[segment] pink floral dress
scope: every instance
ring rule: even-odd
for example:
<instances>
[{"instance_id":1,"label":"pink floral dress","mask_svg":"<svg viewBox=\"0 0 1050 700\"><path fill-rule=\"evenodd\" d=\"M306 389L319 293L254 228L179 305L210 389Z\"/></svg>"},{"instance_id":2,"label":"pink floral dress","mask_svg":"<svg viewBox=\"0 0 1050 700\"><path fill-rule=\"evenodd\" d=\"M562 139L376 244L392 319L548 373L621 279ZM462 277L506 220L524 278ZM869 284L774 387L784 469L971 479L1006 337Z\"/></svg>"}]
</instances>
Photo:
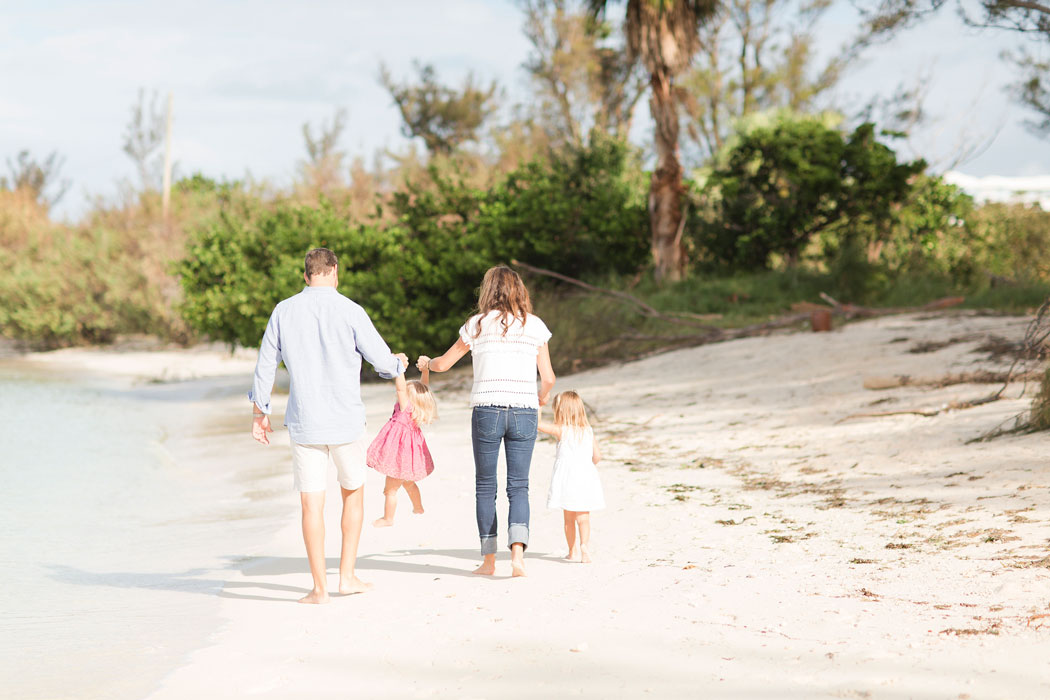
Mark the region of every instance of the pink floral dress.
<instances>
[{"instance_id":1,"label":"pink floral dress","mask_svg":"<svg viewBox=\"0 0 1050 700\"><path fill-rule=\"evenodd\" d=\"M366 457L367 465L385 475L399 480L418 481L429 475L434 469L434 463L421 429L412 418L411 407L405 411L401 410L399 404L395 402L392 416L381 429L368 448Z\"/></svg>"}]
</instances>

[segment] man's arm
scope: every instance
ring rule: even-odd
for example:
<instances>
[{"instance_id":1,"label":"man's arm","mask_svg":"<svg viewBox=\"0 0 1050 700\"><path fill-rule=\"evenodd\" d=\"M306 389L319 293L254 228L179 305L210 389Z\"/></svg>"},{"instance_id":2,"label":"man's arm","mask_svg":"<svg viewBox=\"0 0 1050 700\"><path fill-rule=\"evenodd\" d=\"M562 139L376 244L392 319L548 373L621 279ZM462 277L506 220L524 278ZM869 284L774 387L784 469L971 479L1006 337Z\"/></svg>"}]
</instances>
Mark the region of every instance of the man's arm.
<instances>
[{"instance_id":1,"label":"man's arm","mask_svg":"<svg viewBox=\"0 0 1050 700\"><path fill-rule=\"evenodd\" d=\"M360 309L358 313L354 315L353 327L357 349L363 358L371 364L379 375L386 379L392 379L403 373L407 368L408 364L407 357L403 353L393 354L364 310Z\"/></svg>"},{"instance_id":2,"label":"man's arm","mask_svg":"<svg viewBox=\"0 0 1050 700\"><path fill-rule=\"evenodd\" d=\"M269 320L261 343L251 391L247 395L253 403L253 422L251 431L252 437L262 444L269 444L267 433L273 431L268 417L272 410L271 403L272 390L275 379L277 367L281 361L279 325L275 308Z\"/></svg>"}]
</instances>

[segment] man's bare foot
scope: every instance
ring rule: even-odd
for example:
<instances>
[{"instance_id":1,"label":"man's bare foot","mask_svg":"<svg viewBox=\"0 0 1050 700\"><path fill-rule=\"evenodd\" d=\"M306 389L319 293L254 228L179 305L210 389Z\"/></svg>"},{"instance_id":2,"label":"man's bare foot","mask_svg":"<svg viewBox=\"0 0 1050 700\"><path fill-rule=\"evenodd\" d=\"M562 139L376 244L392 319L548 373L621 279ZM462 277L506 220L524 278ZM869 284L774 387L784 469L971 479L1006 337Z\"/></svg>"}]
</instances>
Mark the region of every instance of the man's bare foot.
<instances>
[{"instance_id":1,"label":"man's bare foot","mask_svg":"<svg viewBox=\"0 0 1050 700\"><path fill-rule=\"evenodd\" d=\"M374 584L364 582L355 576L350 579L340 579L339 592L342 595L350 595L364 593L372 589Z\"/></svg>"},{"instance_id":2,"label":"man's bare foot","mask_svg":"<svg viewBox=\"0 0 1050 700\"><path fill-rule=\"evenodd\" d=\"M512 559L511 563L512 573L512 577L523 577L527 576L524 565L523 560Z\"/></svg>"},{"instance_id":3,"label":"man's bare foot","mask_svg":"<svg viewBox=\"0 0 1050 700\"><path fill-rule=\"evenodd\" d=\"M298 602L304 604L327 604L330 600L328 593L324 591L313 590L307 595L299 599Z\"/></svg>"},{"instance_id":4,"label":"man's bare foot","mask_svg":"<svg viewBox=\"0 0 1050 700\"><path fill-rule=\"evenodd\" d=\"M591 563L592 561L589 551L588 547L582 545L581 550L582 553L581 558L581 563Z\"/></svg>"},{"instance_id":5,"label":"man's bare foot","mask_svg":"<svg viewBox=\"0 0 1050 700\"><path fill-rule=\"evenodd\" d=\"M388 520L384 518L379 518L373 522L373 527L389 527L393 525L393 520Z\"/></svg>"},{"instance_id":6,"label":"man's bare foot","mask_svg":"<svg viewBox=\"0 0 1050 700\"><path fill-rule=\"evenodd\" d=\"M419 509L414 508L412 512L415 514L423 514L425 510L421 507L417 508Z\"/></svg>"},{"instance_id":7,"label":"man's bare foot","mask_svg":"<svg viewBox=\"0 0 1050 700\"><path fill-rule=\"evenodd\" d=\"M575 561L580 561L580 550L574 546L565 557L566 560Z\"/></svg>"}]
</instances>

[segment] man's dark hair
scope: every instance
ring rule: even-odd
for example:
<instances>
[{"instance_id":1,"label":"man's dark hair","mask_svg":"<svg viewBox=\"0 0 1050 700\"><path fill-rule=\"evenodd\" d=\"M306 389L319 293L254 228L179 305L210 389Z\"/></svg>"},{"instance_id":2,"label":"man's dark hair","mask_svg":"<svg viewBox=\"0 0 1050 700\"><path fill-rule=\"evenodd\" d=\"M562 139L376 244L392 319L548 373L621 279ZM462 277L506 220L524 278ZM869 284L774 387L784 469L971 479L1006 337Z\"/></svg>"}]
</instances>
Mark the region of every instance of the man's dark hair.
<instances>
[{"instance_id":1,"label":"man's dark hair","mask_svg":"<svg viewBox=\"0 0 1050 700\"><path fill-rule=\"evenodd\" d=\"M305 272L308 278L312 278L316 274L326 274L337 266L337 257L332 251L325 248L317 248L308 252L305 259Z\"/></svg>"}]
</instances>

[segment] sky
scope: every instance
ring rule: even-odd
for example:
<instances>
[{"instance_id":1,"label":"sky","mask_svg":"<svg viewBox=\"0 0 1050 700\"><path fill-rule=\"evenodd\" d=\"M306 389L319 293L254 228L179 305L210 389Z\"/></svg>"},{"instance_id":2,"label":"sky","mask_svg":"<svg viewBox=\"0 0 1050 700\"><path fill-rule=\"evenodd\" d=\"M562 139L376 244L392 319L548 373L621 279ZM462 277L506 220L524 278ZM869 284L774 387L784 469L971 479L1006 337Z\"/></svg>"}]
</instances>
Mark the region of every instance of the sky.
<instances>
[{"instance_id":1,"label":"sky","mask_svg":"<svg viewBox=\"0 0 1050 700\"><path fill-rule=\"evenodd\" d=\"M214 178L262 178L282 187L291 183L305 152L301 132L304 121L317 125L342 107L350 114L342 148L369 161L377 150L405 148L398 112L377 80L379 63L385 62L397 78L408 78L414 58L434 64L442 80L458 82L471 70L482 80L498 79L510 102L528 100L527 76L521 67L529 52L519 7L511 0L318 0L38 1L0 0L0 161L13 158L24 148L40 158L56 150L65 159L62 174L74 183L55 213L73 219L86 210L91 197L115 198L120 180L134 180L134 164L122 151L122 136L140 89L174 96L174 155L181 174L200 172ZM1035 138L1020 125L1026 112L1008 98L1003 87L1015 76L999 54L1021 42L1017 35L980 33L967 28L949 11L870 52L847 75L836 96L839 102L858 105L924 73L932 80L927 102L930 124L907 143L896 144L904 157L924 156L937 168L946 168L959 144L988 144L980 154L955 168L968 175L1028 176L1050 174L1050 139ZM818 51L829 56L853 35L857 17L849 2L838 0L818 29ZM644 145L648 139L646 105L641 102L633 138Z\"/></svg>"}]
</instances>

